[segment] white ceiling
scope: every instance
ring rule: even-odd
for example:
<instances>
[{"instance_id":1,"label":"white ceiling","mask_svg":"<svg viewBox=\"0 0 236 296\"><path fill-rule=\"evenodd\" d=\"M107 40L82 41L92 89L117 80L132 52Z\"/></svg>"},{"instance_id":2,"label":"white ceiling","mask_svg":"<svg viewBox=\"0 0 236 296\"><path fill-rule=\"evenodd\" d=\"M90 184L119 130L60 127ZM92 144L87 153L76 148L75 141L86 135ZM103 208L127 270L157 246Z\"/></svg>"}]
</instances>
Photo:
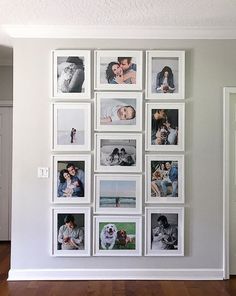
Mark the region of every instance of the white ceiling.
<instances>
[{"instance_id":1,"label":"white ceiling","mask_svg":"<svg viewBox=\"0 0 236 296\"><path fill-rule=\"evenodd\" d=\"M28 37L32 37L33 33L41 32L41 38L43 35L42 26L52 26L53 30L58 27L73 26L73 33L77 31L75 26L79 26L81 32L89 30L91 38L94 32L99 28L104 31L103 37L107 30L111 34L119 30L120 37L127 34L130 28L146 29L146 31L159 32L164 32L160 37L165 38L165 33L173 32L167 36L174 38L176 30L183 31L198 30L202 33L205 30L214 30L213 38L217 36L216 31L223 35L222 30L226 32L231 32L231 37L236 35L236 0L133 0L129 1L125 0L59 0L55 1L49 0L0 0L0 59L5 58L8 50L5 46L12 47L12 41L8 34L13 35L17 31L18 36L27 36L27 29L31 28L30 33ZM31 29L32 24L40 27ZM43 27L44 33L48 31L47 27ZM9 58L13 52L9 50ZM176 37L181 38L181 34Z\"/></svg>"}]
</instances>

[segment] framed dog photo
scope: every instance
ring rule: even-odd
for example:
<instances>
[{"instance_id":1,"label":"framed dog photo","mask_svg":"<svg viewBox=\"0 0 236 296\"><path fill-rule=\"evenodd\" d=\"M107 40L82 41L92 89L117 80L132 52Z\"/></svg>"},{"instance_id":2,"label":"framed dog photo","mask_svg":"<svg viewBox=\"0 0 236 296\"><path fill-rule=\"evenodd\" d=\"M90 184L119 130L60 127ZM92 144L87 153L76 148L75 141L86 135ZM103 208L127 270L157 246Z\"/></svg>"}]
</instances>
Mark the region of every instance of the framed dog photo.
<instances>
[{"instance_id":1,"label":"framed dog photo","mask_svg":"<svg viewBox=\"0 0 236 296\"><path fill-rule=\"evenodd\" d=\"M52 52L53 66L52 65L53 72L52 74L53 78L53 87L52 96L53 98L62 99L68 98L69 99L90 99L91 93L91 75L90 70L91 66L90 58L91 54L89 50L54 50Z\"/></svg>"},{"instance_id":2,"label":"framed dog photo","mask_svg":"<svg viewBox=\"0 0 236 296\"><path fill-rule=\"evenodd\" d=\"M146 74L147 72L146 81L147 95L147 99L184 99L185 95L185 51L146 51Z\"/></svg>"},{"instance_id":3,"label":"framed dog photo","mask_svg":"<svg viewBox=\"0 0 236 296\"><path fill-rule=\"evenodd\" d=\"M168 207L159 208L147 207L145 210L145 256L184 256L184 207L176 207L166 208Z\"/></svg>"},{"instance_id":4,"label":"framed dog photo","mask_svg":"<svg viewBox=\"0 0 236 296\"><path fill-rule=\"evenodd\" d=\"M134 92L105 92L98 93L97 91L96 95L95 130L102 131L142 131L142 93Z\"/></svg>"},{"instance_id":5,"label":"framed dog photo","mask_svg":"<svg viewBox=\"0 0 236 296\"><path fill-rule=\"evenodd\" d=\"M75 256L90 256L90 207L82 207L78 208L68 207L58 208L54 207L52 210L52 220L53 224L52 243L52 256L66 256L70 257Z\"/></svg>"},{"instance_id":6,"label":"framed dog photo","mask_svg":"<svg viewBox=\"0 0 236 296\"><path fill-rule=\"evenodd\" d=\"M83 155L52 155L52 162L53 172L52 176L53 186L53 203L90 203L91 172L91 155Z\"/></svg>"},{"instance_id":7,"label":"framed dog photo","mask_svg":"<svg viewBox=\"0 0 236 296\"><path fill-rule=\"evenodd\" d=\"M122 172L126 173L129 172L142 172L142 135L138 134L106 133L106 134L103 133L99 134L95 134L95 171L100 172L112 172L117 173Z\"/></svg>"},{"instance_id":8,"label":"framed dog photo","mask_svg":"<svg viewBox=\"0 0 236 296\"><path fill-rule=\"evenodd\" d=\"M145 145L147 151L184 151L184 129L185 103L146 103L146 132Z\"/></svg>"},{"instance_id":9,"label":"framed dog photo","mask_svg":"<svg viewBox=\"0 0 236 296\"><path fill-rule=\"evenodd\" d=\"M94 192L95 208L95 213L102 214L142 214L142 175L124 175L114 174L112 175L100 174L94 176L94 180L95 188Z\"/></svg>"},{"instance_id":10,"label":"framed dog photo","mask_svg":"<svg viewBox=\"0 0 236 296\"><path fill-rule=\"evenodd\" d=\"M94 52L95 70L95 89L100 90L142 90L142 51L120 50L98 50Z\"/></svg>"},{"instance_id":11,"label":"framed dog photo","mask_svg":"<svg viewBox=\"0 0 236 296\"><path fill-rule=\"evenodd\" d=\"M91 147L91 103L52 103L53 129L53 135L52 150L57 151L90 151Z\"/></svg>"},{"instance_id":12,"label":"framed dog photo","mask_svg":"<svg viewBox=\"0 0 236 296\"><path fill-rule=\"evenodd\" d=\"M141 217L136 217L128 216L130 217L120 216L94 216L94 245L93 256L142 256L142 246L141 241L142 235L141 231L142 231Z\"/></svg>"},{"instance_id":13,"label":"framed dog photo","mask_svg":"<svg viewBox=\"0 0 236 296\"><path fill-rule=\"evenodd\" d=\"M166 155L146 155L145 161L146 163L146 176L145 178L146 195L145 203L184 203L184 155L170 155L164 154Z\"/></svg>"}]
</instances>

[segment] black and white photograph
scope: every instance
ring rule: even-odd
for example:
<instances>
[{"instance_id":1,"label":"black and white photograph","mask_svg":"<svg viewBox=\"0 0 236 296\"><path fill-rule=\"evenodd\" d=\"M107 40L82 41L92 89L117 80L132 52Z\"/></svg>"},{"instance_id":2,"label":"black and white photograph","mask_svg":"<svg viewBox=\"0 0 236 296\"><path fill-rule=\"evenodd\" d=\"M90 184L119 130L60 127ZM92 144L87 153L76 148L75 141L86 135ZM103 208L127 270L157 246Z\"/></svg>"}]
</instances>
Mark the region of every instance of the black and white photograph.
<instances>
[{"instance_id":1,"label":"black and white photograph","mask_svg":"<svg viewBox=\"0 0 236 296\"><path fill-rule=\"evenodd\" d=\"M91 160L91 155L79 155L81 156L73 155L54 155L52 156L53 174L53 202L58 203L88 203L90 200L91 172L90 173Z\"/></svg>"},{"instance_id":2,"label":"black and white photograph","mask_svg":"<svg viewBox=\"0 0 236 296\"><path fill-rule=\"evenodd\" d=\"M147 69L147 78L146 82L147 90L147 99L184 99L185 75L185 51L147 51L146 61Z\"/></svg>"},{"instance_id":3,"label":"black and white photograph","mask_svg":"<svg viewBox=\"0 0 236 296\"><path fill-rule=\"evenodd\" d=\"M91 143L91 103L53 103L53 130L54 134L53 139L53 150L57 151L89 151Z\"/></svg>"},{"instance_id":4,"label":"black and white photograph","mask_svg":"<svg viewBox=\"0 0 236 296\"><path fill-rule=\"evenodd\" d=\"M137 51L108 50L106 51L95 51L95 89L106 90L141 90L142 86L142 51Z\"/></svg>"},{"instance_id":5,"label":"black and white photograph","mask_svg":"<svg viewBox=\"0 0 236 296\"><path fill-rule=\"evenodd\" d=\"M53 97L59 98L82 99L89 99L91 90L90 73L90 51L86 50L56 50L52 52L53 58Z\"/></svg>"},{"instance_id":6,"label":"black and white photograph","mask_svg":"<svg viewBox=\"0 0 236 296\"><path fill-rule=\"evenodd\" d=\"M95 161L95 171L108 172L138 172L141 170L142 160L142 156L141 152L142 148L142 136L138 134L122 134L118 133L114 134L106 133L108 134L96 134L95 137L96 152Z\"/></svg>"},{"instance_id":7,"label":"black and white photograph","mask_svg":"<svg viewBox=\"0 0 236 296\"><path fill-rule=\"evenodd\" d=\"M184 238L183 234L184 232L184 208L153 208L149 207L151 208L146 208L146 255L151 256L184 256L184 244L183 246Z\"/></svg>"},{"instance_id":8,"label":"black and white photograph","mask_svg":"<svg viewBox=\"0 0 236 296\"><path fill-rule=\"evenodd\" d=\"M184 103L147 103L146 106L146 119L147 117L146 126L146 150L153 151L179 151L183 150L184 146Z\"/></svg>"},{"instance_id":9,"label":"black and white photograph","mask_svg":"<svg viewBox=\"0 0 236 296\"><path fill-rule=\"evenodd\" d=\"M53 222L53 242L52 255L57 256L90 256L90 245L89 241L90 237L90 208L81 208L77 209L64 207L66 208L52 208Z\"/></svg>"},{"instance_id":10,"label":"black and white photograph","mask_svg":"<svg viewBox=\"0 0 236 296\"><path fill-rule=\"evenodd\" d=\"M95 130L102 131L142 131L142 94L135 92L124 92L126 93L117 92L113 93L109 92L103 93L105 92L98 93L97 91L96 96L96 119Z\"/></svg>"}]
</instances>

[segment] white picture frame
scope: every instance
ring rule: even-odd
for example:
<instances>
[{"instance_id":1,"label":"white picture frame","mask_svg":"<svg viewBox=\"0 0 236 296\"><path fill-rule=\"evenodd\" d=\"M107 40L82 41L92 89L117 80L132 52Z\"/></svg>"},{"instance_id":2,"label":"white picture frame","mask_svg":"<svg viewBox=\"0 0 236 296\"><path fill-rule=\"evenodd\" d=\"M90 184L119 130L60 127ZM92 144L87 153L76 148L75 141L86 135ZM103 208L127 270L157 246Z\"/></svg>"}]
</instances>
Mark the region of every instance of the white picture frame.
<instances>
[{"instance_id":1,"label":"white picture frame","mask_svg":"<svg viewBox=\"0 0 236 296\"><path fill-rule=\"evenodd\" d=\"M142 135L133 133L128 134L122 133L100 133L95 135L95 155L94 160L95 172L99 172L128 173L142 172ZM126 155L124 158L120 153L125 150Z\"/></svg>"},{"instance_id":2,"label":"white picture frame","mask_svg":"<svg viewBox=\"0 0 236 296\"><path fill-rule=\"evenodd\" d=\"M185 131L185 103L146 103L146 126L145 149L148 151L184 151Z\"/></svg>"},{"instance_id":3,"label":"white picture frame","mask_svg":"<svg viewBox=\"0 0 236 296\"><path fill-rule=\"evenodd\" d=\"M142 131L142 119L143 115L142 110L142 104L143 100L142 97L142 93L138 92L96 92L95 95L96 99L95 118L95 131L131 131ZM123 120L118 117L128 116L132 119L127 120ZM119 110L127 112L124 114L118 114ZM125 106L127 108L124 110Z\"/></svg>"},{"instance_id":4,"label":"white picture frame","mask_svg":"<svg viewBox=\"0 0 236 296\"><path fill-rule=\"evenodd\" d=\"M52 207L51 211L52 217L52 256L63 257L75 257L90 256L91 252L90 243L90 228L91 212L89 207ZM68 233L65 221L70 220L70 217L68 220L68 215L72 215L76 224L75 233L72 234L70 230ZM65 236L71 239L65 243L63 242Z\"/></svg>"},{"instance_id":5,"label":"white picture frame","mask_svg":"<svg viewBox=\"0 0 236 296\"><path fill-rule=\"evenodd\" d=\"M142 176L140 175L114 174L110 175L104 174L94 174L94 196L95 214L142 214Z\"/></svg>"},{"instance_id":6,"label":"white picture frame","mask_svg":"<svg viewBox=\"0 0 236 296\"><path fill-rule=\"evenodd\" d=\"M164 154L160 155L145 155L145 203L156 203L160 204L167 203L184 203L185 196L184 193L184 155L177 155Z\"/></svg>"},{"instance_id":7,"label":"white picture frame","mask_svg":"<svg viewBox=\"0 0 236 296\"><path fill-rule=\"evenodd\" d=\"M79 204L90 203L91 201L91 155L73 155L52 155L52 202L55 203ZM64 173L68 173L70 178L68 182L64 177Z\"/></svg>"},{"instance_id":8,"label":"white picture frame","mask_svg":"<svg viewBox=\"0 0 236 296\"><path fill-rule=\"evenodd\" d=\"M91 151L91 104L87 103L77 102L71 103L53 102L52 105L52 130L53 134L52 139L52 151L64 151L68 152L79 151ZM75 131L73 134L73 129Z\"/></svg>"},{"instance_id":9,"label":"white picture frame","mask_svg":"<svg viewBox=\"0 0 236 296\"><path fill-rule=\"evenodd\" d=\"M53 50L52 53L52 99L63 100L68 99L72 100L85 99L91 99L91 50Z\"/></svg>"},{"instance_id":10,"label":"white picture frame","mask_svg":"<svg viewBox=\"0 0 236 296\"><path fill-rule=\"evenodd\" d=\"M143 54L142 51L132 50L95 50L94 53L94 62L95 68L94 72L95 90L142 90L142 58ZM121 62L120 58L124 58ZM127 58L131 58L131 60L127 60ZM127 69L125 68L130 67Z\"/></svg>"},{"instance_id":11,"label":"white picture frame","mask_svg":"<svg viewBox=\"0 0 236 296\"><path fill-rule=\"evenodd\" d=\"M93 256L142 256L142 217L126 216L94 216L94 228L93 251ZM107 235L108 231L110 233Z\"/></svg>"},{"instance_id":12,"label":"white picture frame","mask_svg":"<svg viewBox=\"0 0 236 296\"><path fill-rule=\"evenodd\" d=\"M184 207L146 207L145 210L145 256L184 256Z\"/></svg>"},{"instance_id":13,"label":"white picture frame","mask_svg":"<svg viewBox=\"0 0 236 296\"><path fill-rule=\"evenodd\" d=\"M146 79L147 99L162 99L166 100L171 99L185 99L185 50L178 51L148 50L146 53ZM168 73L166 77L164 73Z\"/></svg>"}]
</instances>

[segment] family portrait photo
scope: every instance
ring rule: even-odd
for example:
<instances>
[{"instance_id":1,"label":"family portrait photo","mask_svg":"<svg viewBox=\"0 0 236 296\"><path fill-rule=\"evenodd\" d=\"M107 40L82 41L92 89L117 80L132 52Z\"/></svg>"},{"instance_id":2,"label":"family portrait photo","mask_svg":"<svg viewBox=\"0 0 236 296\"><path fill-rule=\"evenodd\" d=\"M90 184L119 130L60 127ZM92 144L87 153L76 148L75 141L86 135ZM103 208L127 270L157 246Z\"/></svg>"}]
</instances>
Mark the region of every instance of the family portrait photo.
<instances>
[{"instance_id":1,"label":"family portrait photo","mask_svg":"<svg viewBox=\"0 0 236 296\"><path fill-rule=\"evenodd\" d=\"M53 75L54 85L53 96L64 98L62 97L77 98L89 98L90 94L90 51L76 50L54 50L53 53Z\"/></svg>"},{"instance_id":2,"label":"family portrait photo","mask_svg":"<svg viewBox=\"0 0 236 296\"><path fill-rule=\"evenodd\" d=\"M91 107L90 103L53 103L53 116L54 146L54 150L67 151L81 151L85 150L86 151L90 149L91 125L91 118L90 111Z\"/></svg>"},{"instance_id":3,"label":"family portrait photo","mask_svg":"<svg viewBox=\"0 0 236 296\"><path fill-rule=\"evenodd\" d=\"M96 93L96 124L95 129L101 131L138 131L142 129L142 93L125 93L117 92L115 93Z\"/></svg>"},{"instance_id":4,"label":"family portrait photo","mask_svg":"<svg viewBox=\"0 0 236 296\"><path fill-rule=\"evenodd\" d=\"M89 238L89 217L90 208L81 208L78 210L71 208L53 208L54 233L54 238L53 255L60 256L88 256L89 250L88 238Z\"/></svg>"},{"instance_id":5,"label":"family portrait photo","mask_svg":"<svg viewBox=\"0 0 236 296\"><path fill-rule=\"evenodd\" d=\"M101 174L95 176L95 213L118 213L122 214L129 213L141 213L142 182L141 176L133 175L123 175L113 174L112 176Z\"/></svg>"},{"instance_id":6,"label":"family portrait photo","mask_svg":"<svg viewBox=\"0 0 236 296\"><path fill-rule=\"evenodd\" d=\"M147 255L160 256L170 256L183 255L183 208L146 208L147 220L147 238L148 242L147 247Z\"/></svg>"},{"instance_id":7,"label":"family portrait photo","mask_svg":"<svg viewBox=\"0 0 236 296\"><path fill-rule=\"evenodd\" d=\"M95 75L96 78L95 83L95 89L111 89L116 90L120 89L133 90L141 88L142 80L142 54L138 51L95 51L95 66L96 64Z\"/></svg>"},{"instance_id":8,"label":"family portrait photo","mask_svg":"<svg viewBox=\"0 0 236 296\"><path fill-rule=\"evenodd\" d=\"M140 228L141 218L139 217L125 217L121 216L117 217L108 217L94 217L95 229L95 246L94 255L101 256L112 256L110 255L119 256L136 256L140 255L141 250L140 245L141 226Z\"/></svg>"},{"instance_id":9,"label":"family portrait photo","mask_svg":"<svg viewBox=\"0 0 236 296\"><path fill-rule=\"evenodd\" d=\"M147 51L147 98L164 99L173 99L175 98L180 99L184 99L184 75L185 55L184 51Z\"/></svg>"},{"instance_id":10,"label":"family portrait photo","mask_svg":"<svg viewBox=\"0 0 236 296\"><path fill-rule=\"evenodd\" d=\"M146 103L146 109L148 122L146 125L147 130L146 145L147 150L164 151L177 151L183 148L184 142L184 135L183 131L184 121L184 105L181 103L169 104L171 103L160 104L162 103Z\"/></svg>"}]
</instances>

